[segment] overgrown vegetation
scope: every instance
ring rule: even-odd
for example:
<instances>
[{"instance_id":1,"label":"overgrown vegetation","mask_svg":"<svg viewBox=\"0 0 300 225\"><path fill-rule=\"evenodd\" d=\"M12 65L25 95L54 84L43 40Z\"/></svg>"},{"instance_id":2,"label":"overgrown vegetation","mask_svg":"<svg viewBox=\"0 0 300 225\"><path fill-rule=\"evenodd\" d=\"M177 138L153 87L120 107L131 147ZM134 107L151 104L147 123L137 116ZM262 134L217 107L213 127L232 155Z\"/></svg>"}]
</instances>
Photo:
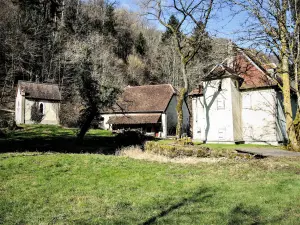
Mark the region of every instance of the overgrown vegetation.
<instances>
[{"instance_id":1,"label":"overgrown vegetation","mask_svg":"<svg viewBox=\"0 0 300 225\"><path fill-rule=\"evenodd\" d=\"M148 141L145 145L145 151L150 153L157 154L173 158L176 157L207 157L218 158L223 157L232 159L233 158L252 158L253 156L246 154L241 154L237 153L234 149L218 148L220 149L210 148L206 146L198 145L194 146L190 144L186 145L182 145L181 143L176 142L170 143L166 143L155 141Z\"/></svg>"},{"instance_id":2,"label":"overgrown vegetation","mask_svg":"<svg viewBox=\"0 0 300 225\"><path fill-rule=\"evenodd\" d=\"M194 165L148 162L119 157L88 154L84 155L66 154L41 154L36 152L17 154L0 154L0 185L1 189L0 208L0 220L2 224L123 224L238 224L298 224L300 217L299 179L300 165L299 159L269 159L241 161L221 161L217 163L200 163Z\"/></svg>"}]
</instances>

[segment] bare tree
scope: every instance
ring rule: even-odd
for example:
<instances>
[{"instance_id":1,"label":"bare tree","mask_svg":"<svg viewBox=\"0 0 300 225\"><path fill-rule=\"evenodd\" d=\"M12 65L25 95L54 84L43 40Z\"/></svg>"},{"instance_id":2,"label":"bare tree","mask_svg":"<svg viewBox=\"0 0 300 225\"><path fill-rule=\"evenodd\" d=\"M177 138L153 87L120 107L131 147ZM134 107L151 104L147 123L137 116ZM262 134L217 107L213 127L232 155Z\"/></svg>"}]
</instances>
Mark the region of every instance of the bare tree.
<instances>
[{"instance_id":1,"label":"bare tree","mask_svg":"<svg viewBox=\"0 0 300 225\"><path fill-rule=\"evenodd\" d=\"M173 45L180 57L181 67L181 72L184 85L180 91L177 107L178 121L176 131L176 136L180 139L182 132L183 115L182 106L184 101L187 96L187 93L189 89L189 84L188 80L187 67L197 54L205 49L206 40L208 36L206 31L207 23L211 17L211 13L214 5L214 0L203 1L185 0L175 0L171 1L155 0L145 0L143 3L143 7L146 11L146 16L156 20L163 26L172 32ZM175 14L179 19L179 24L175 27L167 23L167 20L171 14Z\"/></svg>"}]
</instances>

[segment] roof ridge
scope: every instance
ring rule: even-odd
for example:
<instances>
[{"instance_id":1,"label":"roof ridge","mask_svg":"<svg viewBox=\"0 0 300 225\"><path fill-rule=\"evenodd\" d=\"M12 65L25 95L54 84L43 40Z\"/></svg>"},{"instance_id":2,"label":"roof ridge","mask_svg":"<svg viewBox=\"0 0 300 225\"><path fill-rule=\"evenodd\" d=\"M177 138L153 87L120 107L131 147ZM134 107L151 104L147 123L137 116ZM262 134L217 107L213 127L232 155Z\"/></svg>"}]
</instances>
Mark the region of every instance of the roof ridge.
<instances>
[{"instance_id":1,"label":"roof ridge","mask_svg":"<svg viewBox=\"0 0 300 225\"><path fill-rule=\"evenodd\" d=\"M172 84L167 83L165 84L150 84L144 85L132 86L128 85L126 88L132 88L139 87L152 86L156 86L171 85L172 87Z\"/></svg>"},{"instance_id":2,"label":"roof ridge","mask_svg":"<svg viewBox=\"0 0 300 225\"><path fill-rule=\"evenodd\" d=\"M55 83L39 83L28 81L18 80L18 84L21 83L27 83L34 84L49 85L55 85L59 86L59 84Z\"/></svg>"}]
</instances>

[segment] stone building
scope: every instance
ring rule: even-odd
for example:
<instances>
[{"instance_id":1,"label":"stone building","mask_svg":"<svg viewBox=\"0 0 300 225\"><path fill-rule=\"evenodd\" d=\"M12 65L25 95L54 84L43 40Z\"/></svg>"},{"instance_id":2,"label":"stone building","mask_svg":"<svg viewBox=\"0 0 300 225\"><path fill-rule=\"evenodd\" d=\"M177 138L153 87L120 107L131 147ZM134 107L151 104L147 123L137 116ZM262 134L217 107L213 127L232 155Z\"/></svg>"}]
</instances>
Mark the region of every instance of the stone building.
<instances>
[{"instance_id":1,"label":"stone building","mask_svg":"<svg viewBox=\"0 0 300 225\"><path fill-rule=\"evenodd\" d=\"M60 107L61 95L58 85L52 84L39 84L30 82L22 81L18 82L17 90L15 106L15 119L17 124L32 124L36 123L58 125L59 123L59 111Z\"/></svg>"}]
</instances>

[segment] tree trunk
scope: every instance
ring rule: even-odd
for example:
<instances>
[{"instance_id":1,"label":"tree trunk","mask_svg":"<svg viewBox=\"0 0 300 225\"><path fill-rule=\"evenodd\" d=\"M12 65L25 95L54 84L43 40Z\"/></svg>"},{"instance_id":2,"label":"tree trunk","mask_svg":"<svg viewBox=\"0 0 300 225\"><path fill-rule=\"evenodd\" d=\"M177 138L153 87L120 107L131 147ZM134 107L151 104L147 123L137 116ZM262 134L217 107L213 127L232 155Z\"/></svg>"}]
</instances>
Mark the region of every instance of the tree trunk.
<instances>
[{"instance_id":1,"label":"tree trunk","mask_svg":"<svg viewBox=\"0 0 300 225\"><path fill-rule=\"evenodd\" d=\"M184 88L181 89L180 92L176 109L177 111L177 119L176 136L177 138L181 138L182 134L183 118L183 104L185 100L187 94L188 88L188 83L186 69L186 64L184 61L184 59L182 59L182 72L184 84Z\"/></svg>"},{"instance_id":2,"label":"tree trunk","mask_svg":"<svg viewBox=\"0 0 300 225\"><path fill-rule=\"evenodd\" d=\"M289 67L288 56L286 52L287 50L287 45L285 41L283 39L282 44L282 56L281 54L282 60L282 65L281 63L282 70L282 74L281 76L283 84L283 89L282 87L284 102L284 106L286 122L286 130L288 135L290 148L291 147L294 151L300 151L300 147L297 138L293 121L292 107L291 102L291 94L290 90L291 88L290 84Z\"/></svg>"},{"instance_id":3,"label":"tree trunk","mask_svg":"<svg viewBox=\"0 0 300 225\"><path fill-rule=\"evenodd\" d=\"M77 136L77 142L80 143L82 142L84 137L86 133L89 129L91 124L97 113L97 110L93 109L92 110L86 119L84 123L80 129L80 131Z\"/></svg>"},{"instance_id":4,"label":"tree trunk","mask_svg":"<svg viewBox=\"0 0 300 225\"><path fill-rule=\"evenodd\" d=\"M300 151L299 143L297 139L295 127L293 121L292 107L291 100L291 90L289 70L289 64L288 43L287 45L288 36L287 32L286 25L287 16L286 16L288 4L287 0L282 0L282 10L279 16L279 26L280 34L281 50L280 54L281 64L281 76L283 84L282 87L284 102L283 101L286 121L286 129L289 141L289 146L295 151Z\"/></svg>"}]
</instances>

